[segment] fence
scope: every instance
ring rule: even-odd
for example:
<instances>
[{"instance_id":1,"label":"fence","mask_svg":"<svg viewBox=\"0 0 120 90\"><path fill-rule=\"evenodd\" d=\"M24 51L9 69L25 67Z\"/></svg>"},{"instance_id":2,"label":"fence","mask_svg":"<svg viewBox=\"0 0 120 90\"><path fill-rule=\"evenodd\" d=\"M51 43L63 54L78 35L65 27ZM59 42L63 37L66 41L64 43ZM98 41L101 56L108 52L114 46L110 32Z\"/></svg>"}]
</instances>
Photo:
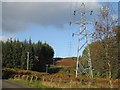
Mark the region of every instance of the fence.
<instances>
[{"instance_id":1,"label":"fence","mask_svg":"<svg viewBox=\"0 0 120 90\"><path fill-rule=\"evenodd\" d=\"M20 79L30 82L28 83L33 83L38 82L38 86L40 82L41 83L50 87L61 88L88 88L86 87L93 88L109 88L109 79L93 78L95 79L85 78L78 78L68 77L70 78L66 77L64 77L58 76L60 77L50 74L52 75L45 75L38 77L40 76L34 75L16 75L15 74L14 79ZM114 88L118 88L118 80L113 80L113 86ZM89 83L91 83L90 85L89 87Z\"/></svg>"}]
</instances>

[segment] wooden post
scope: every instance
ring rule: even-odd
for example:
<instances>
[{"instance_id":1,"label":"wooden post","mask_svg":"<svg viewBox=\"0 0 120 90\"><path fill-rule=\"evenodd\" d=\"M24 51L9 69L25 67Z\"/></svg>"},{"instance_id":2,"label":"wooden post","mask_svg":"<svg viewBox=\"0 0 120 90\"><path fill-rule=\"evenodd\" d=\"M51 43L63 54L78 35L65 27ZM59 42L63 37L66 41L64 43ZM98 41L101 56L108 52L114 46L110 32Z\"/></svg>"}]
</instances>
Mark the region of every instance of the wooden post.
<instances>
[{"instance_id":1,"label":"wooden post","mask_svg":"<svg viewBox=\"0 0 120 90\"><path fill-rule=\"evenodd\" d=\"M71 89L72 82L72 78L70 81L70 87Z\"/></svg>"},{"instance_id":2,"label":"wooden post","mask_svg":"<svg viewBox=\"0 0 120 90\"><path fill-rule=\"evenodd\" d=\"M31 83L33 79L33 75L30 80Z\"/></svg>"}]
</instances>

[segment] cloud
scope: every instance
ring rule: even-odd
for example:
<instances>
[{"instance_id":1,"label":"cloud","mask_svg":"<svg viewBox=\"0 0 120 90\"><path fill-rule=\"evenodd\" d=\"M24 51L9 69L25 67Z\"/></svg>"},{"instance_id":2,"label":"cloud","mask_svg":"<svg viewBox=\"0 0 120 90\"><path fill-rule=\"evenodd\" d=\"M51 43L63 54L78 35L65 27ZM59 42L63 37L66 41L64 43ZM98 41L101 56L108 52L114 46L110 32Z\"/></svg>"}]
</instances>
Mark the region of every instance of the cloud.
<instances>
[{"instance_id":1,"label":"cloud","mask_svg":"<svg viewBox=\"0 0 120 90\"><path fill-rule=\"evenodd\" d=\"M64 24L69 23L70 19L70 13L71 3L67 2L68 3L64 2L59 2L61 3L57 2L3 2L2 5L2 27L3 31L10 32L17 32L21 30L25 30L29 25L34 24L40 25L44 27L51 26L59 28L63 28L64 26ZM86 3L87 7L88 8L93 9L98 8L99 4L100 3L94 2L95 3L89 2L91 3ZM75 3L74 4L75 6ZM73 7L74 9L74 6Z\"/></svg>"},{"instance_id":2,"label":"cloud","mask_svg":"<svg viewBox=\"0 0 120 90\"><path fill-rule=\"evenodd\" d=\"M2 41L6 42L9 38L5 36L0 36L0 41Z\"/></svg>"}]
</instances>

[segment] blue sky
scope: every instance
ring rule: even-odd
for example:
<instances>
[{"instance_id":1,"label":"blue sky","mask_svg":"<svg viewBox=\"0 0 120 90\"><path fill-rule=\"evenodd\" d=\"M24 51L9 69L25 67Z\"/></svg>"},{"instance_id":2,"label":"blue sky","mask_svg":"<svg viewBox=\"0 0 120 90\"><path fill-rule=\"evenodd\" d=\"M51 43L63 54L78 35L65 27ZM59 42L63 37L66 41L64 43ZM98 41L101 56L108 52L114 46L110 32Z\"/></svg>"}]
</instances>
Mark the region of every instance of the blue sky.
<instances>
[{"instance_id":1,"label":"blue sky","mask_svg":"<svg viewBox=\"0 0 120 90\"><path fill-rule=\"evenodd\" d=\"M24 3L3 3L2 12L2 31L2 35L5 39L10 37L18 39L22 41L26 39L29 40L27 39L31 38L33 42L37 42L39 40L43 42L46 42L52 46L55 52L54 58L55 57L60 57L77 56L77 44L78 42L77 37L76 35L73 39L72 34L73 33L79 30L79 26L72 24L72 26L69 26L69 21L72 19L70 18L75 19L71 14L72 13L74 9L78 8L79 5L75 3L71 4L70 3L68 4L65 3L61 4L55 3L57 4L51 3L36 3L27 3L27 4L23 2ZM97 13L98 7L102 4L97 2L96 3L86 4L87 5L86 7L92 10L93 9ZM93 31L95 29L90 25L86 26L89 30L89 32ZM115 4L113 7L117 12L117 8L118 8ZM82 52L84 48L81 51L81 55L82 53ZM80 43L83 44L83 41ZM94 15L93 16L94 18Z\"/></svg>"},{"instance_id":2,"label":"blue sky","mask_svg":"<svg viewBox=\"0 0 120 90\"><path fill-rule=\"evenodd\" d=\"M74 27L74 29L72 29L69 25L69 23L65 28L61 28L63 29L52 27L54 26L45 27L38 25L33 24L29 26L28 26L25 31L22 31L14 33L3 32L3 35L8 37L12 37L18 39L20 39L22 41L26 39L29 40L30 37L34 43L35 41L35 43L39 40L43 42L43 43L46 42L53 47L53 48L55 52L55 57L61 57L76 56L77 52L76 54L77 46L77 37L76 35L73 39L72 34L72 33L76 31ZM78 28L76 28L76 29L80 29ZM70 45L71 43L71 47Z\"/></svg>"}]
</instances>

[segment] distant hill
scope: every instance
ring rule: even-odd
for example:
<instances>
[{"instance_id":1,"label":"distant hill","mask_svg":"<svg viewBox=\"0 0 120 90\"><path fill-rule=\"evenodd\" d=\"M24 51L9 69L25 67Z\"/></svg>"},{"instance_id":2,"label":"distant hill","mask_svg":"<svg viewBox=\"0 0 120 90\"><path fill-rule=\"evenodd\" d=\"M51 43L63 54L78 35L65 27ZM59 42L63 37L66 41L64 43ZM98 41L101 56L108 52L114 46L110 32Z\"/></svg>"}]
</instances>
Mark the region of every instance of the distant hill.
<instances>
[{"instance_id":1,"label":"distant hill","mask_svg":"<svg viewBox=\"0 0 120 90\"><path fill-rule=\"evenodd\" d=\"M55 66L60 66L71 67L75 67L76 65L76 57L68 57L66 58L54 58L55 62Z\"/></svg>"}]
</instances>

